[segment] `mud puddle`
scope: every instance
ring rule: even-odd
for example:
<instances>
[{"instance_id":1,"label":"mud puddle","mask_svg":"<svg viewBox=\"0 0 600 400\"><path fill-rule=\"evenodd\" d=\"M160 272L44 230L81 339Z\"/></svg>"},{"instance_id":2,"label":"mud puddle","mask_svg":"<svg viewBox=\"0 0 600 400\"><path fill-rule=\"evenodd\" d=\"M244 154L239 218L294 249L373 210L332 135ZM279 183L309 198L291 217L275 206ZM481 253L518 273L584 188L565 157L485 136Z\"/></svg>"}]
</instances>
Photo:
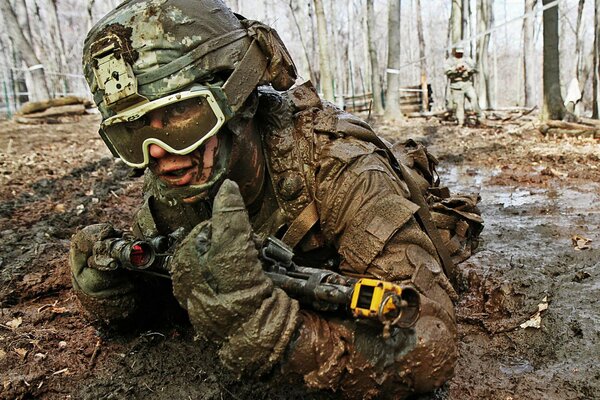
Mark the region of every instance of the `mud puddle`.
<instances>
[{"instance_id":1,"label":"mud puddle","mask_svg":"<svg viewBox=\"0 0 600 400\"><path fill-rule=\"evenodd\" d=\"M457 312L461 337L461 359L447 394L448 398L531 399L585 399L600 398L600 307L600 184L591 182L583 186L557 180L540 185L492 185L492 181L504 172L500 169L472 165L446 166L439 169L444 183L457 192L479 192L482 198L480 207L486 221L478 253L461 266L464 290ZM578 249L572 240L575 235L591 240L586 249ZM533 327L520 327L529 321Z\"/></svg>"},{"instance_id":2,"label":"mud puddle","mask_svg":"<svg viewBox=\"0 0 600 400\"><path fill-rule=\"evenodd\" d=\"M457 309L461 357L454 378L441 390L418 399L600 399L599 345L600 253L600 142L547 138L527 128L463 129L423 121L408 126L382 126L392 141L418 134L442 162L441 181L455 192L481 192L485 227L479 252L460 266L462 293ZM292 387L246 379L239 381L220 367L213 347L195 339L186 318L176 318L176 310L124 331L100 330L82 317L70 288L67 258L70 234L86 224L111 221L125 230L141 198L141 180L126 176L128 171L113 160L97 135L98 117L90 117L69 125L27 126L0 122L0 141L12 144L11 152L0 145L0 399L272 399L339 398L331 393L306 393L301 384ZM573 234L592 240L587 250L576 250L572 242ZM543 305L538 327L520 328L528 320L536 327L536 313Z\"/></svg>"}]
</instances>

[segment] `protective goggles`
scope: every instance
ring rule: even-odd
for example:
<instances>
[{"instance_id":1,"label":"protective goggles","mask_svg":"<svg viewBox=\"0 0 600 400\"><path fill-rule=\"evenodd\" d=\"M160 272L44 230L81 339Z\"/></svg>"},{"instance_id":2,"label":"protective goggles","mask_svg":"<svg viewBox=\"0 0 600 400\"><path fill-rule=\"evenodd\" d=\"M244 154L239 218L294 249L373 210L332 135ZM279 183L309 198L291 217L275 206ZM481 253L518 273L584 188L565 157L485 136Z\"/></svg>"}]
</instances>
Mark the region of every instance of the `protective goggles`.
<instances>
[{"instance_id":1,"label":"protective goggles","mask_svg":"<svg viewBox=\"0 0 600 400\"><path fill-rule=\"evenodd\" d=\"M147 166L150 159L149 152L149 145L155 144L172 154L185 155L195 150L217 133L220 129L233 115L224 92L220 87L195 86L188 90L167 96L150 102L146 102L123 111L117 115L107 119L101 124L100 135L115 156L119 157L128 165L134 168L143 168Z\"/></svg>"}]
</instances>

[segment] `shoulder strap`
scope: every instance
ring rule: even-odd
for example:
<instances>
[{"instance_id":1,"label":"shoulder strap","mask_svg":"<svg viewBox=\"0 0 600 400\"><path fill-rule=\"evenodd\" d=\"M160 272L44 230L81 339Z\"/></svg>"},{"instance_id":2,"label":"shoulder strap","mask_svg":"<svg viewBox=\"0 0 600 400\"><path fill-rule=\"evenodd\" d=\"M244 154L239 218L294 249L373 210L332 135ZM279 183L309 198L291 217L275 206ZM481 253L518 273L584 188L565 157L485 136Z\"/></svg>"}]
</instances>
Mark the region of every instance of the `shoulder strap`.
<instances>
[{"instance_id":1,"label":"shoulder strap","mask_svg":"<svg viewBox=\"0 0 600 400\"><path fill-rule=\"evenodd\" d=\"M309 188L311 184L304 173L305 167L309 163L313 153L312 142L308 136L312 135L312 113L308 112L297 114L301 111L318 105L313 103L298 108L298 99L311 99L309 89L303 85L282 94L272 91L261 90L261 100L263 107L269 111L261 115L263 122L263 130L262 134L267 165L277 201L284 214L287 221L291 221L282 239L287 245L293 248L297 246L319 220L316 204Z\"/></svg>"}]
</instances>

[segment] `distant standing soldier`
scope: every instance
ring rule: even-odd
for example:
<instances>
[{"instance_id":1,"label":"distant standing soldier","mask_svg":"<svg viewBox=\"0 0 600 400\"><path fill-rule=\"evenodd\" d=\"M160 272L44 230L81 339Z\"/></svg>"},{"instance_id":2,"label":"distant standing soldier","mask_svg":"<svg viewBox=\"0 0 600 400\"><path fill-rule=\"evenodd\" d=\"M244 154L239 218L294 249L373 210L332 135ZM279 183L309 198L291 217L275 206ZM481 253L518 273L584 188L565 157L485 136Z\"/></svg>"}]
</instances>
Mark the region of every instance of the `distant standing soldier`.
<instances>
[{"instance_id":1,"label":"distant standing soldier","mask_svg":"<svg viewBox=\"0 0 600 400\"><path fill-rule=\"evenodd\" d=\"M464 126L465 118L465 98L469 100L473 109L479 118L481 115L481 110L479 106L477 96L472 81L472 77L477 71L472 60L468 57L463 57L464 51L461 46L454 47L452 56L447 59L445 65L445 72L450 82L450 91L448 101L448 107L455 115L460 126Z\"/></svg>"}]
</instances>

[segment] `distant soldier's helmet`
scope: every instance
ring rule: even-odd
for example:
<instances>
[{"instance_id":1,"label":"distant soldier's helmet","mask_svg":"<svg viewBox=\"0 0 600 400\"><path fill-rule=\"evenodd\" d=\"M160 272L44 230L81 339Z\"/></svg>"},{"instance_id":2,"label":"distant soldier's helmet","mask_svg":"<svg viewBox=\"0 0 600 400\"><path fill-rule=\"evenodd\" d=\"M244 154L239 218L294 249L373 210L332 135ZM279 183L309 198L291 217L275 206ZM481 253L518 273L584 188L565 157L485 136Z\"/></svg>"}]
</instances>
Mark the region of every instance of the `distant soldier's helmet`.
<instances>
[{"instance_id":1,"label":"distant soldier's helmet","mask_svg":"<svg viewBox=\"0 0 600 400\"><path fill-rule=\"evenodd\" d=\"M464 53L464 47L462 45L458 45L454 47L454 52L457 53L462 53L460 54Z\"/></svg>"},{"instance_id":2,"label":"distant soldier's helmet","mask_svg":"<svg viewBox=\"0 0 600 400\"><path fill-rule=\"evenodd\" d=\"M296 80L296 69L285 47L275 31L259 22L247 20L231 11L221 0L131 0L122 4L101 20L89 33L84 43L83 62L84 74L103 118L100 134L113 153L131 167L144 168L150 160L148 147L154 143L175 154L188 154L201 146L241 110L257 86L270 83L276 90L287 90ZM186 117L160 127L150 125L149 116L158 113L167 116ZM182 114L183 110L191 108L194 113Z\"/></svg>"}]
</instances>

